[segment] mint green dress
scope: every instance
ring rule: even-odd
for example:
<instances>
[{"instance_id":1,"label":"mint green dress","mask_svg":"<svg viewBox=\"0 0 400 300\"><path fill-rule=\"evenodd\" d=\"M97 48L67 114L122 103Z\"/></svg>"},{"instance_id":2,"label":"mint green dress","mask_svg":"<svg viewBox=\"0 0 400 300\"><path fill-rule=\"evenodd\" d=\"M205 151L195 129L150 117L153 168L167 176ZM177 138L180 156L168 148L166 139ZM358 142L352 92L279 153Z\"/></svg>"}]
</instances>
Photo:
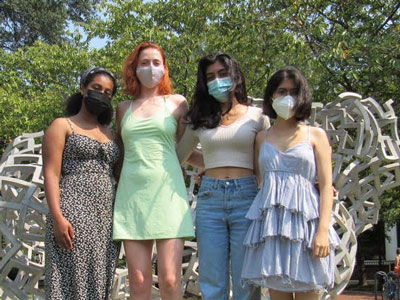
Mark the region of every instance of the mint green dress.
<instances>
[{"instance_id":1,"label":"mint green dress","mask_svg":"<svg viewBox=\"0 0 400 300\"><path fill-rule=\"evenodd\" d=\"M124 146L124 159L116 196L113 227L113 240L140 240L174 238L189 238L194 237L193 223L185 185L181 168L175 150L175 138L177 126L177 121L167 108L164 101L164 106L162 110L150 118L139 118L132 115L132 102L121 121L121 134Z\"/></svg>"}]
</instances>

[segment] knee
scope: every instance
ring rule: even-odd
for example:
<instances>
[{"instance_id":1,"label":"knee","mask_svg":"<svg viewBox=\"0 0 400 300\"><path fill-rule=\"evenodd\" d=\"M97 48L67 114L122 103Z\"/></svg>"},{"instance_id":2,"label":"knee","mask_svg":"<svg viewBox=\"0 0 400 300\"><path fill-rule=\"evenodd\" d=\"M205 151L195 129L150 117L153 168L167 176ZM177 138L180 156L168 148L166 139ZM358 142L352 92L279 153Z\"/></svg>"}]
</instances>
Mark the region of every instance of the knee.
<instances>
[{"instance_id":1,"label":"knee","mask_svg":"<svg viewBox=\"0 0 400 300\"><path fill-rule=\"evenodd\" d=\"M171 292L177 289L178 288L180 288L181 278L173 274L167 274L163 276L159 276L159 283L161 288L166 292L171 291Z\"/></svg>"},{"instance_id":2,"label":"knee","mask_svg":"<svg viewBox=\"0 0 400 300\"><path fill-rule=\"evenodd\" d=\"M151 291L152 281L152 277L150 273L150 276L142 273L137 273L132 276L130 276L129 280L129 284L131 288L131 292L132 291L136 294L138 294L147 293L150 288Z\"/></svg>"}]
</instances>

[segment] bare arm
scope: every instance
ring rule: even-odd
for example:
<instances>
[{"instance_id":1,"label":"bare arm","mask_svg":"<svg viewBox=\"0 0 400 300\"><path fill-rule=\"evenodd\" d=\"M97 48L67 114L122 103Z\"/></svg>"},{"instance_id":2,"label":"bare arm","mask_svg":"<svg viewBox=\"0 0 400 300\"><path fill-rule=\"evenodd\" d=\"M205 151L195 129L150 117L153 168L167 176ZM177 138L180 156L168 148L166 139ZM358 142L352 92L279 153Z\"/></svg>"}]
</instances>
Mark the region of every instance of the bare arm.
<instances>
[{"instance_id":1,"label":"bare arm","mask_svg":"<svg viewBox=\"0 0 400 300\"><path fill-rule=\"evenodd\" d=\"M184 99L181 99L179 105L178 103L179 118L177 130L176 139L177 144L179 144L186 130L187 125L187 121L185 118L189 108L188 109L188 104L185 98L181 97ZM204 168L204 162L202 153L200 151L191 149L193 151L190 155L190 156L185 159L185 162L194 166L198 168Z\"/></svg>"},{"instance_id":2,"label":"bare arm","mask_svg":"<svg viewBox=\"0 0 400 300\"><path fill-rule=\"evenodd\" d=\"M118 104L116 112L116 122L117 128L116 141L119 147L120 152L120 156L119 159L114 168L114 177L117 182L119 181L121 171L123 162L124 154L124 147L121 134L121 125L122 119L130 105L130 101L126 101Z\"/></svg>"},{"instance_id":3,"label":"bare arm","mask_svg":"<svg viewBox=\"0 0 400 300\"><path fill-rule=\"evenodd\" d=\"M261 146L264 142L266 137L266 130L264 130L259 132L258 132L255 139L254 150L254 172L257 179L258 185L259 186L261 185L262 181L262 177L261 175L258 160L259 162L259 153Z\"/></svg>"},{"instance_id":4,"label":"bare arm","mask_svg":"<svg viewBox=\"0 0 400 300\"><path fill-rule=\"evenodd\" d=\"M192 153L199 141L197 136L195 132L189 127L187 127L185 132L182 138L178 144L176 150L179 161L182 165L187 162ZM202 161L202 156L201 159Z\"/></svg>"},{"instance_id":5,"label":"bare arm","mask_svg":"<svg viewBox=\"0 0 400 300\"><path fill-rule=\"evenodd\" d=\"M43 157L43 167L45 191L47 201L50 211L54 226L54 233L57 243L63 248L67 250L72 249L72 240L74 237L74 232L72 227L68 220L63 215L60 206L60 190L59 185L61 173L62 156L65 145L65 141L68 133L68 125L65 119L56 119L49 127L46 131L44 136L42 145Z\"/></svg>"},{"instance_id":6,"label":"bare arm","mask_svg":"<svg viewBox=\"0 0 400 300\"><path fill-rule=\"evenodd\" d=\"M333 202L332 177L332 172L331 149L327 135L322 129L316 128L311 128L311 139L314 149L316 160L320 194L320 213L318 229L313 242L313 254L317 257L324 257L330 254L330 250L329 239L328 234Z\"/></svg>"},{"instance_id":7,"label":"bare arm","mask_svg":"<svg viewBox=\"0 0 400 300\"><path fill-rule=\"evenodd\" d=\"M176 112L177 110L176 115L178 119L177 121L178 123L176 134L176 143L179 143L185 131L187 123L186 118L185 118L189 108L187 100L182 96L178 95L173 95L176 96L176 100L175 100L177 105Z\"/></svg>"}]
</instances>

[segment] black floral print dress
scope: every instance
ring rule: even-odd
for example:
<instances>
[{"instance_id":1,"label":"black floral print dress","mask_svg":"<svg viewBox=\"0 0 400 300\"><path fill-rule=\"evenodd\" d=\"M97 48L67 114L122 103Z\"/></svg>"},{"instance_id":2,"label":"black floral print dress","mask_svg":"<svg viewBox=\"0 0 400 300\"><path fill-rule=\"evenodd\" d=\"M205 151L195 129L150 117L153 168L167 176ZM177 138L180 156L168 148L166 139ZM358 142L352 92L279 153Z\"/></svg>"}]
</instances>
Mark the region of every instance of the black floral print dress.
<instances>
[{"instance_id":1,"label":"black floral print dress","mask_svg":"<svg viewBox=\"0 0 400 300\"><path fill-rule=\"evenodd\" d=\"M119 243L114 242L112 238L112 226L115 191L112 179L112 170L119 156L118 145L113 141L102 143L90 137L78 134L74 133L67 138L62 160L62 171L60 183L60 204L63 215L71 224L75 233L72 251L67 251L58 246L53 233L53 224L50 214L47 218L45 244L45 257L46 261L45 270L46 299L90 300L99 299L110 299L113 277L119 252Z\"/></svg>"}]
</instances>

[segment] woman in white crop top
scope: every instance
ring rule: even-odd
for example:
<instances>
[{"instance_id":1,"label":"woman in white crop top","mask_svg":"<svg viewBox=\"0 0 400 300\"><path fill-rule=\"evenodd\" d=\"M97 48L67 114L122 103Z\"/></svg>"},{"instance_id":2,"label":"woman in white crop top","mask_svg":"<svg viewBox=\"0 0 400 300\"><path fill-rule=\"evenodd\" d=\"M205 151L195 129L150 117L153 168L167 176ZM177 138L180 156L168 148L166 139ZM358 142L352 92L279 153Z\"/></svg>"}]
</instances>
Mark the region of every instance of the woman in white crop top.
<instances>
[{"instance_id":1,"label":"woman in white crop top","mask_svg":"<svg viewBox=\"0 0 400 300\"><path fill-rule=\"evenodd\" d=\"M230 292L229 286L230 282L229 269L232 273L233 295L233 300L260 299L260 290L240 282L244 252L243 241L249 225L249 221L245 216L258 190L256 177L254 171L254 144L256 133L269 127L269 122L260 109L248 105L244 76L240 70L237 62L227 54L220 53L207 56L201 59L198 66L197 81L194 96L191 107L188 113L188 125L186 131L177 148L177 152L181 163L185 162L198 143L201 143L205 166L205 172L197 198L196 221L196 232L199 254L199 283L203 298L207 300L228 300Z\"/></svg>"}]
</instances>

